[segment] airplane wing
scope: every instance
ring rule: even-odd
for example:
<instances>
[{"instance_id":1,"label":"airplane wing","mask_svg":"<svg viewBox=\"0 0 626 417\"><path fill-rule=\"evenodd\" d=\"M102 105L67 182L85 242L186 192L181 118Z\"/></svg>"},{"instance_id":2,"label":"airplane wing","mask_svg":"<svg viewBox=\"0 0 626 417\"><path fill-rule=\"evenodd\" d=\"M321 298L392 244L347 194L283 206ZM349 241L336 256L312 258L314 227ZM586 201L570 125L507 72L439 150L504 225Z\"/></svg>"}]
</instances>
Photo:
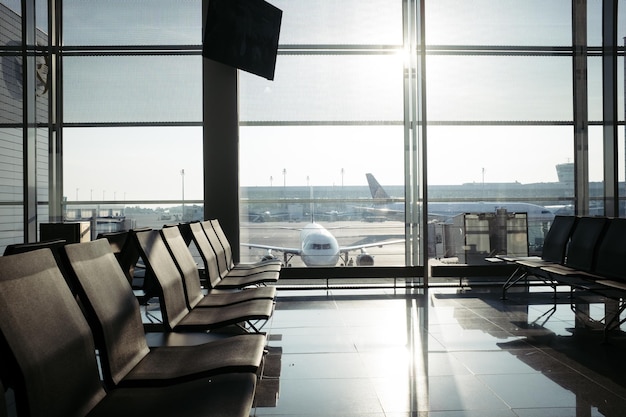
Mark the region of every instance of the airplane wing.
<instances>
[{"instance_id":1,"label":"airplane wing","mask_svg":"<svg viewBox=\"0 0 626 417\"><path fill-rule=\"evenodd\" d=\"M360 251L360 253L355 256L355 262L357 266L374 266L374 256L366 252L366 248L377 247L398 243L403 243L405 239L391 239L376 242L372 242L347 246L343 246L339 248L340 257L345 265L353 266L353 261L350 257L350 252L355 251Z\"/></svg>"},{"instance_id":2,"label":"airplane wing","mask_svg":"<svg viewBox=\"0 0 626 417\"><path fill-rule=\"evenodd\" d=\"M284 265L288 265L291 259L295 256L301 256L302 252L300 248L294 248L271 245L260 244L250 243L241 243L241 246L251 248L262 249L267 251L267 254L262 259L280 259L272 253L274 251L282 253L282 261Z\"/></svg>"},{"instance_id":3,"label":"airplane wing","mask_svg":"<svg viewBox=\"0 0 626 417\"><path fill-rule=\"evenodd\" d=\"M296 255L300 256L301 252L301 248L292 248L279 246L259 244L253 243L241 243L240 246L251 248L262 249L268 250L268 252L275 251L279 251L287 254Z\"/></svg>"},{"instance_id":4,"label":"airplane wing","mask_svg":"<svg viewBox=\"0 0 626 417\"><path fill-rule=\"evenodd\" d=\"M381 247L387 245L399 243L403 243L406 241L403 239L394 239L392 240L387 240L362 244L347 246L343 246L339 249L341 253L347 253L353 251L361 250L362 251L367 248L376 247Z\"/></svg>"}]
</instances>

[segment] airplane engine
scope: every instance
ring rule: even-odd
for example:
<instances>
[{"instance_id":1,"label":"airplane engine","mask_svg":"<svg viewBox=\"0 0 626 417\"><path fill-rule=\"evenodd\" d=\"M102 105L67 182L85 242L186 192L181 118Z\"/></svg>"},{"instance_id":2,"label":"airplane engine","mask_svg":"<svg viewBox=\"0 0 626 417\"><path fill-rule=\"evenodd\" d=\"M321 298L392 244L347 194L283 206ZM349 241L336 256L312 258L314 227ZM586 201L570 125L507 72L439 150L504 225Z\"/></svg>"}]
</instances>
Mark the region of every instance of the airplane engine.
<instances>
[{"instance_id":1,"label":"airplane engine","mask_svg":"<svg viewBox=\"0 0 626 417\"><path fill-rule=\"evenodd\" d=\"M374 264L374 258L371 254L363 253L356 256L356 265L359 266L373 266Z\"/></svg>"}]
</instances>

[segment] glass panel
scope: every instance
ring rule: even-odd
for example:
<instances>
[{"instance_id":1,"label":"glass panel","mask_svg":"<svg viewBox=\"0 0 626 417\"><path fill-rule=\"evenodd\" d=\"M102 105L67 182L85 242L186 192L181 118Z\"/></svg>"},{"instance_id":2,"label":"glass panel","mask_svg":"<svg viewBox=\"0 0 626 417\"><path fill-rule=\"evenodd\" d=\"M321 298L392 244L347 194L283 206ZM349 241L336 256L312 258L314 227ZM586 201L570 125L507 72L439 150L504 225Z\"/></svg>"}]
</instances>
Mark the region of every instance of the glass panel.
<instances>
[{"instance_id":1,"label":"glass panel","mask_svg":"<svg viewBox=\"0 0 626 417\"><path fill-rule=\"evenodd\" d=\"M542 241L545 226L557 212L561 213L570 212L574 199L574 183L572 177L558 175L559 165L573 162L572 128L568 126L431 126L429 130L428 165L429 218L435 221L434 228L440 222L448 224L458 221L457 217L463 213L486 213L495 214L498 207L511 212L526 212L529 243ZM433 256L457 257L461 254L450 253L450 248L440 247Z\"/></svg>"},{"instance_id":2,"label":"glass panel","mask_svg":"<svg viewBox=\"0 0 626 417\"><path fill-rule=\"evenodd\" d=\"M82 56L64 58L64 122L200 122L202 118L202 64L200 56Z\"/></svg>"},{"instance_id":3,"label":"glass panel","mask_svg":"<svg viewBox=\"0 0 626 417\"><path fill-rule=\"evenodd\" d=\"M183 198L193 200L201 200L203 196L202 141L202 127L141 127L125 128L116 128L65 128L64 133L64 183L65 199L72 201L111 201L118 202L175 200L180 202Z\"/></svg>"},{"instance_id":4,"label":"glass panel","mask_svg":"<svg viewBox=\"0 0 626 417\"><path fill-rule=\"evenodd\" d=\"M23 108L22 69L22 57L17 55L8 54L0 57L2 69L0 76L0 124L18 124L22 122L23 118L22 112Z\"/></svg>"},{"instance_id":5,"label":"glass panel","mask_svg":"<svg viewBox=\"0 0 626 417\"><path fill-rule=\"evenodd\" d=\"M487 56L438 56L428 55L427 60L427 76L428 118L429 122L439 121L514 120L572 121L572 92L571 57Z\"/></svg>"},{"instance_id":6,"label":"glass panel","mask_svg":"<svg viewBox=\"0 0 626 417\"><path fill-rule=\"evenodd\" d=\"M571 0L554 0L547 2L543 0L476 0L472 1L460 0L426 0L425 12L426 22L426 42L430 45L483 45L570 46L572 41L571 30Z\"/></svg>"},{"instance_id":7,"label":"glass panel","mask_svg":"<svg viewBox=\"0 0 626 417\"><path fill-rule=\"evenodd\" d=\"M202 45L202 4L201 0L95 0L63 0L63 14L64 46L87 45Z\"/></svg>"},{"instance_id":8,"label":"glass panel","mask_svg":"<svg viewBox=\"0 0 626 417\"><path fill-rule=\"evenodd\" d=\"M15 129L0 129L0 254L2 254L6 245L23 242L23 161L22 130L17 128Z\"/></svg>"},{"instance_id":9,"label":"glass panel","mask_svg":"<svg viewBox=\"0 0 626 417\"><path fill-rule=\"evenodd\" d=\"M49 92L51 80L48 79L50 66L48 55L37 55L35 59L35 80L36 86L35 95L36 117L38 123L48 123L49 117L49 108L50 92Z\"/></svg>"},{"instance_id":10,"label":"glass panel","mask_svg":"<svg viewBox=\"0 0 626 417\"><path fill-rule=\"evenodd\" d=\"M278 56L275 81L270 81L242 72L240 74L240 120L245 122L254 121L327 121L401 121L403 116L403 73L402 60L399 55L359 55L341 56L337 55L313 56Z\"/></svg>"},{"instance_id":11,"label":"glass panel","mask_svg":"<svg viewBox=\"0 0 626 417\"><path fill-rule=\"evenodd\" d=\"M21 15L21 0L0 0L0 7L2 7L9 10L18 15Z\"/></svg>"},{"instance_id":12,"label":"glass panel","mask_svg":"<svg viewBox=\"0 0 626 417\"><path fill-rule=\"evenodd\" d=\"M0 202L21 202L23 199L23 156L22 133L22 129L0 129Z\"/></svg>"},{"instance_id":13,"label":"glass panel","mask_svg":"<svg viewBox=\"0 0 626 417\"><path fill-rule=\"evenodd\" d=\"M23 224L23 205L0 205L0 254L4 253L6 246L10 244L20 243L24 243Z\"/></svg>"},{"instance_id":14,"label":"glass panel","mask_svg":"<svg viewBox=\"0 0 626 417\"><path fill-rule=\"evenodd\" d=\"M502 197L506 189L484 188L485 184L503 183L515 188L524 184L554 183L558 181L556 165L573 161L572 128L568 126L431 126L429 130L428 177L431 187L438 185L449 185L448 192L456 192L454 186L463 184L474 189L469 196L477 199ZM512 194L508 197L535 197L536 188L532 186L533 194L519 192L517 196ZM444 197L433 194L434 190L429 192L430 199ZM543 196L556 196L551 191ZM470 191L463 191L459 196Z\"/></svg>"},{"instance_id":15,"label":"glass panel","mask_svg":"<svg viewBox=\"0 0 626 417\"><path fill-rule=\"evenodd\" d=\"M589 46L594 46L598 47L602 45L602 0L589 0L587 3L587 42Z\"/></svg>"},{"instance_id":16,"label":"glass panel","mask_svg":"<svg viewBox=\"0 0 626 417\"><path fill-rule=\"evenodd\" d=\"M37 198L38 204L45 204L49 203L49 160L50 154L48 136L48 129L38 128L37 131L36 152L37 188ZM46 207L46 217L48 210L46 205ZM41 211L41 205L38 207ZM41 218L37 220L41 222Z\"/></svg>"},{"instance_id":17,"label":"glass panel","mask_svg":"<svg viewBox=\"0 0 626 417\"><path fill-rule=\"evenodd\" d=\"M309 2L282 0L275 0L270 3L283 11L280 39L280 44L285 45L301 44L308 45L402 45L402 1L375 0L364 2L360 0L318 0L313 3Z\"/></svg>"},{"instance_id":18,"label":"glass panel","mask_svg":"<svg viewBox=\"0 0 626 417\"><path fill-rule=\"evenodd\" d=\"M618 45L623 45L626 41L626 1L622 0L618 0L618 16L617 35Z\"/></svg>"},{"instance_id":19,"label":"glass panel","mask_svg":"<svg viewBox=\"0 0 626 417\"><path fill-rule=\"evenodd\" d=\"M587 73L588 95L588 117L589 121L601 122L603 118L602 82L602 58L595 56L593 57L588 57L587 61L588 65Z\"/></svg>"},{"instance_id":20,"label":"glass panel","mask_svg":"<svg viewBox=\"0 0 626 417\"><path fill-rule=\"evenodd\" d=\"M600 126L589 126L589 191L590 195L589 210L589 215L604 215L604 175L603 168L604 164L603 159L603 128Z\"/></svg>"},{"instance_id":21,"label":"glass panel","mask_svg":"<svg viewBox=\"0 0 626 417\"><path fill-rule=\"evenodd\" d=\"M35 6L36 22L39 33L47 34L41 39L45 42L40 43L43 45L47 45L48 38L47 33L49 33L48 28L48 0L35 0Z\"/></svg>"},{"instance_id":22,"label":"glass panel","mask_svg":"<svg viewBox=\"0 0 626 417\"><path fill-rule=\"evenodd\" d=\"M0 3L0 25L2 29L0 32L0 49L4 46L18 46L22 44L21 2L18 0L2 0ZM3 63L3 74L4 72L4 61Z\"/></svg>"},{"instance_id":23,"label":"glass panel","mask_svg":"<svg viewBox=\"0 0 626 417\"><path fill-rule=\"evenodd\" d=\"M300 231L313 221L322 225L344 246L383 241L403 240L378 248L367 248L367 253L376 254L376 265L404 265L404 216L389 216L373 213L374 202L366 177L366 173L374 173L381 184L389 184L386 190L397 202L404 200L403 137L403 126L284 126L280 127L244 127L240 128L241 241L252 245L242 245L242 259L255 260L267 253L267 248L258 248L261 244L287 248L300 246ZM364 258L359 256L359 250L355 249L344 259L330 264L361 263ZM305 261L301 257L288 258L292 266L305 266ZM275 249L274 254L282 258L283 252Z\"/></svg>"}]
</instances>

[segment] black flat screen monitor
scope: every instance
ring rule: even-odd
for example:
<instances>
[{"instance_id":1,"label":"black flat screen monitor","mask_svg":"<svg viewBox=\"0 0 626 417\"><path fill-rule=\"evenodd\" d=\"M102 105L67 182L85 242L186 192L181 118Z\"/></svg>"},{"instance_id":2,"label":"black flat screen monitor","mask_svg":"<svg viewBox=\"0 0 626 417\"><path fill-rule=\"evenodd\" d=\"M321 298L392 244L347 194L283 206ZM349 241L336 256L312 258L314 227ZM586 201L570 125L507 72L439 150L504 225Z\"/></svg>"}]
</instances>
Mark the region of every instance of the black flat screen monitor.
<instances>
[{"instance_id":1,"label":"black flat screen monitor","mask_svg":"<svg viewBox=\"0 0 626 417\"><path fill-rule=\"evenodd\" d=\"M263 0L210 0L205 23L205 33L203 47L203 56L227 65L273 80L274 76L282 14L281 10Z\"/></svg>"}]
</instances>

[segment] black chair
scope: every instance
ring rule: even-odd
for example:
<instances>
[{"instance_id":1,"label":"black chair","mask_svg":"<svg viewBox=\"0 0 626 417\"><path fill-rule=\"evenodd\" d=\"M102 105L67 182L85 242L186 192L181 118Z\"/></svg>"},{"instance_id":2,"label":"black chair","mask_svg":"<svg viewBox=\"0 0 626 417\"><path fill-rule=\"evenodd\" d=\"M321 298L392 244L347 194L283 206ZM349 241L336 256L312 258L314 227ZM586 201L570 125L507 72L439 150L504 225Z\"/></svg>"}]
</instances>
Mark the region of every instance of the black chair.
<instances>
[{"instance_id":1,"label":"black chair","mask_svg":"<svg viewBox=\"0 0 626 417\"><path fill-rule=\"evenodd\" d=\"M165 242L183 277L188 308L201 307L211 307L234 304L254 299L267 299L274 300L276 296L276 288L273 286L255 287L243 290L227 291L221 291L213 289L209 289L206 294L202 290L198 268L196 263L178 227L169 227L161 230L162 235Z\"/></svg>"},{"instance_id":2,"label":"black chair","mask_svg":"<svg viewBox=\"0 0 626 417\"><path fill-rule=\"evenodd\" d=\"M222 330L235 327L244 332L259 332L262 326L257 326L260 322L263 326L271 316L273 311L273 300L257 299L235 304L211 308L196 308L190 309L187 304L182 277L162 238L161 233L157 230L136 232L134 235L147 269L155 278L158 283L160 292L160 305L164 324L168 330L177 331Z\"/></svg>"},{"instance_id":3,"label":"black chair","mask_svg":"<svg viewBox=\"0 0 626 417\"><path fill-rule=\"evenodd\" d=\"M614 280L626 284L626 219L622 218L612 218L598 246L595 265L592 272L600 279Z\"/></svg>"},{"instance_id":4,"label":"black chair","mask_svg":"<svg viewBox=\"0 0 626 417\"><path fill-rule=\"evenodd\" d=\"M106 392L100 380L93 338L88 324L64 279L50 250L43 249L0 258L0 360L7 365L7 378L15 394L15 401L18 416L40 417L55 417L146 416L188 416L227 415L249 417L256 384L256 376L252 373L223 374L165 387L145 388L119 388Z\"/></svg>"},{"instance_id":5,"label":"black chair","mask_svg":"<svg viewBox=\"0 0 626 417\"><path fill-rule=\"evenodd\" d=\"M280 271L282 267L282 261L278 259L267 259L252 263L235 263L233 257L232 248L228 239L220 224L218 219L211 219L201 223L206 233L215 233L223 254L224 264L221 263L221 257L218 258L220 263L220 270L224 269L231 272L236 271L249 272ZM214 249L218 255L218 249L214 245Z\"/></svg>"},{"instance_id":6,"label":"black chair","mask_svg":"<svg viewBox=\"0 0 626 417\"><path fill-rule=\"evenodd\" d=\"M134 271L135 265L139 257L137 255L134 261L127 251L129 248L128 244L130 233L127 229L122 231L99 233L95 239L105 239L109 242L111 249L130 284L133 284Z\"/></svg>"},{"instance_id":7,"label":"black chair","mask_svg":"<svg viewBox=\"0 0 626 417\"><path fill-rule=\"evenodd\" d=\"M557 278L569 276L580 276L583 274L593 273L595 265L598 246L602 239L609 223L609 219L605 217L581 217L578 220L567 247L565 260L560 264L549 265L541 268L541 270L547 272L553 277Z\"/></svg>"},{"instance_id":8,"label":"black chair","mask_svg":"<svg viewBox=\"0 0 626 417\"><path fill-rule=\"evenodd\" d=\"M63 239L54 239L45 241L24 243L14 244L7 245L3 255L5 256L32 251L44 248L48 248L51 249L55 258L59 259L58 256L60 254L60 250L67 242Z\"/></svg>"},{"instance_id":9,"label":"black chair","mask_svg":"<svg viewBox=\"0 0 626 417\"><path fill-rule=\"evenodd\" d=\"M116 258L133 289L135 297L138 299L141 305L147 305L150 299L157 296L156 284L154 282L154 278L147 271L141 260L136 241L132 235L138 231L152 230L146 226L145 228L131 229L126 231L122 231L106 233L100 233L97 237L107 239Z\"/></svg>"},{"instance_id":10,"label":"black chair","mask_svg":"<svg viewBox=\"0 0 626 417\"><path fill-rule=\"evenodd\" d=\"M558 284L578 284L577 280L572 278L576 275L574 271L578 269L572 266L579 262L589 273L593 266L595 247L605 229L607 219L602 217L555 216L553 223L545 239L541 257L514 259L518 268L503 286L503 298L506 299L506 291L516 283L529 275L533 275L549 283L553 288L555 298Z\"/></svg>"},{"instance_id":11,"label":"black chair","mask_svg":"<svg viewBox=\"0 0 626 417\"><path fill-rule=\"evenodd\" d=\"M241 335L192 346L165 346L149 349L145 337L139 305L105 239L65 246L69 271L73 272L80 300L84 306L100 355L105 382L110 386L138 386L170 384L228 372L256 372L260 367L266 339L263 335Z\"/></svg>"},{"instance_id":12,"label":"black chair","mask_svg":"<svg viewBox=\"0 0 626 417\"><path fill-rule=\"evenodd\" d=\"M267 271L256 273L247 274L243 276L230 275L227 269L220 270L219 263L219 257L214 250L214 248L210 241L209 237L205 232L203 226L199 223L192 223L187 226L190 228L193 240L204 262L208 282L212 289L242 289L246 287L277 283L280 273L276 271ZM213 238L217 239L217 236L213 234ZM219 245L219 242L213 242L214 244Z\"/></svg>"},{"instance_id":13,"label":"black chair","mask_svg":"<svg viewBox=\"0 0 626 417\"><path fill-rule=\"evenodd\" d=\"M522 259L516 262L530 268L545 266L549 264L562 264L565 260L566 252L569 241L578 221L578 217L574 216L555 216L551 226L546 235L544 241L541 256L540 258L534 258Z\"/></svg>"},{"instance_id":14,"label":"black chair","mask_svg":"<svg viewBox=\"0 0 626 417\"><path fill-rule=\"evenodd\" d=\"M68 276L67 272L63 266L61 261L62 253L62 249L68 242L64 239L53 239L37 242L32 242L16 244L11 244L6 247L3 255L6 256L28 252L46 248L50 249L57 262L62 273L66 280L67 284L71 287L72 283Z\"/></svg>"}]
</instances>

